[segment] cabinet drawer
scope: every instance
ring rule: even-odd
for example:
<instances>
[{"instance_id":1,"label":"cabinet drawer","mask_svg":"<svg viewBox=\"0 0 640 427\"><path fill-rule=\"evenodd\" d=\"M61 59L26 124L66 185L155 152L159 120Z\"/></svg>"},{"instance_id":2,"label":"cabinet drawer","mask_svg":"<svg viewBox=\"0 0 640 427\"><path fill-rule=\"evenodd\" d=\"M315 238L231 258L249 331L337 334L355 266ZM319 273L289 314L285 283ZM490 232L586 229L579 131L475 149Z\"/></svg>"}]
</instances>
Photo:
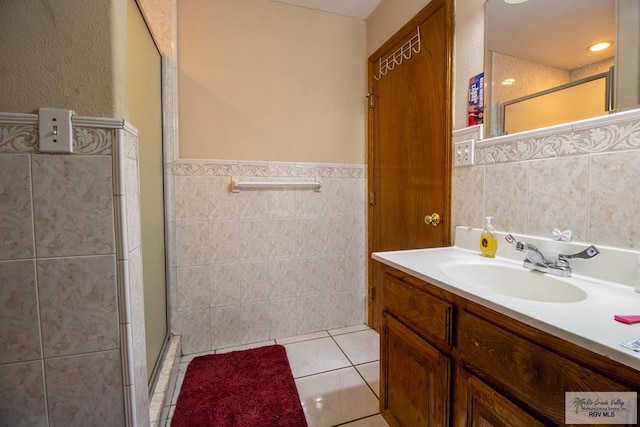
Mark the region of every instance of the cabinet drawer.
<instances>
[{"instance_id":1,"label":"cabinet drawer","mask_svg":"<svg viewBox=\"0 0 640 427\"><path fill-rule=\"evenodd\" d=\"M473 427L511 426L544 427L543 423L534 418L517 405L510 401L474 376L463 369L458 369L456 375L456 394L455 401L457 405L457 410L455 414L456 420L453 425Z\"/></svg>"},{"instance_id":2,"label":"cabinet drawer","mask_svg":"<svg viewBox=\"0 0 640 427\"><path fill-rule=\"evenodd\" d=\"M386 273L383 282L383 299L384 310L393 314L419 334L423 336L435 338L450 347L452 340L452 304L437 298L410 285Z\"/></svg>"},{"instance_id":3,"label":"cabinet drawer","mask_svg":"<svg viewBox=\"0 0 640 427\"><path fill-rule=\"evenodd\" d=\"M565 419L565 391L633 391L581 365L569 360L466 312L461 312L458 318L458 336L457 343L463 364L480 375L500 389L502 393L509 394L514 400L522 402L530 409L559 424L563 424Z\"/></svg>"}]
</instances>

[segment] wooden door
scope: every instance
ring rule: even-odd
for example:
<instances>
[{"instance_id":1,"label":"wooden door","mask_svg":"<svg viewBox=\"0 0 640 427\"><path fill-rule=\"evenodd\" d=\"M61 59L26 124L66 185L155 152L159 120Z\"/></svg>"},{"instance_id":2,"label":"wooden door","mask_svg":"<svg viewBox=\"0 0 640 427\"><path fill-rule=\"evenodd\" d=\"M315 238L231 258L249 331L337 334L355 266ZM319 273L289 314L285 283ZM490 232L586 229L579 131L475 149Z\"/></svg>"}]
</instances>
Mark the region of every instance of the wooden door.
<instances>
[{"instance_id":1,"label":"wooden door","mask_svg":"<svg viewBox=\"0 0 640 427\"><path fill-rule=\"evenodd\" d=\"M428 426L433 427L449 425L449 403L451 362L448 358L415 334L392 316L385 312L383 316L381 335L381 366L380 409L383 416L391 426Z\"/></svg>"},{"instance_id":2,"label":"wooden door","mask_svg":"<svg viewBox=\"0 0 640 427\"><path fill-rule=\"evenodd\" d=\"M368 191L370 196L368 214L368 253L379 251L445 246L450 244L450 207L452 78L453 0L432 0L425 8L383 46L369 58L369 81L370 103L369 116ZM377 263L369 263L369 324L379 330L381 310L380 302L381 272ZM420 30L420 50L378 79L380 59L385 60L416 34L418 26ZM425 224L425 216L434 213L440 215L440 223L436 226Z\"/></svg>"}]
</instances>

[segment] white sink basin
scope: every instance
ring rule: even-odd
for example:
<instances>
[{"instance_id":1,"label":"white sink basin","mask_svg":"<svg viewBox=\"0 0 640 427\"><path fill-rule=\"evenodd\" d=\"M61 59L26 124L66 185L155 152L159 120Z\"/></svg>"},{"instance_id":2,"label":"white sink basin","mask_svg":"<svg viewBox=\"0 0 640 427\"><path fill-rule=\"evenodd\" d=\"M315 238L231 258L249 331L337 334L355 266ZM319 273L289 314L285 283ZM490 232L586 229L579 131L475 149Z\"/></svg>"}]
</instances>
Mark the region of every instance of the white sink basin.
<instances>
[{"instance_id":1,"label":"white sink basin","mask_svg":"<svg viewBox=\"0 0 640 427\"><path fill-rule=\"evenodd\" d=\"M582 301L587 298L587 294L581 289L562 278L526 269L521 266L512 266L504 264L493 264L489 262L460 262L443 265L442 272L449 277L471 287L480 288L503 295L522 299L542 302L565 303Z\"/></svg>"}]
</instances>

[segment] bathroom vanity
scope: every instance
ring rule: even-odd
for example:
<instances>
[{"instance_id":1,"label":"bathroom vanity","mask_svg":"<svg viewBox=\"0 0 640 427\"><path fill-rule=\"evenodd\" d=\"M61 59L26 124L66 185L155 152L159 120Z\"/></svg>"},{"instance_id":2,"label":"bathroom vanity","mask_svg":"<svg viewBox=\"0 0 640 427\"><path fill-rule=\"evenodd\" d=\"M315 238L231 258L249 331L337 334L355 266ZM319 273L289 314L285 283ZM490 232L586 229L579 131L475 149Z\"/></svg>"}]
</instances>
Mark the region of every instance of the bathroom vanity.
<instances>
[{"instance_id":1,"label":"bathroom vanity","mask_svg":"<svg viewBox=\"0 0 640 427\"><path fill-rule=\"evenodd\" d=\"M381 412L391 426L530 426L565 425L565 392L638 392L640 388L640 354L619 345L640 335L640 325L624 325L613 320L613 314L631 314L630 310L640 311L640 294L634 293L632 287L578 277L542 284L542 293L535 293L538 278L549 276L525 270L522 264L508 258L484 259L475 251L459 247L377 253L372 258L382 264L383 285L382 302L380 401ZM514 288L531 286L534 291L521 294L507 288L484 286L482 282L485 267L489 278L496 282L511 281ZM480 286L459 274L470 267ZM561 283L559 294L554 296L553 285ZM505 248L502 255L518 257ZM612 255L603 250L604 262Z\"/></svg>"}]
</instances>

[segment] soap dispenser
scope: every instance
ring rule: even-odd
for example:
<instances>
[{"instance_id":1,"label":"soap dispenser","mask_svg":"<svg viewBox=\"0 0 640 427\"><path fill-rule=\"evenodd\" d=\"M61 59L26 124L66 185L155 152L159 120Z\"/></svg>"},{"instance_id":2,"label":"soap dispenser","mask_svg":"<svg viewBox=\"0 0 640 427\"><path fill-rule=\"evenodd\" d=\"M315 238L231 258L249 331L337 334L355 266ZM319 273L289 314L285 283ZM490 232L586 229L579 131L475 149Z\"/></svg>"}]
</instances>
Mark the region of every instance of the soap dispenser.
<instances>
[{"instance_id":1,"label":"soap dispenser","mask_svg":"<svg viewBox=\"0 0 640 427\"><path fill-rule=\"evenodd\" d=\"M480 248L482 256L492 258L494 258L497 250L497 240L494 229L492 223L493 216L488 216L484 218L484 225L481 233L480 240Z\"/></svg>"}]
</instances>

